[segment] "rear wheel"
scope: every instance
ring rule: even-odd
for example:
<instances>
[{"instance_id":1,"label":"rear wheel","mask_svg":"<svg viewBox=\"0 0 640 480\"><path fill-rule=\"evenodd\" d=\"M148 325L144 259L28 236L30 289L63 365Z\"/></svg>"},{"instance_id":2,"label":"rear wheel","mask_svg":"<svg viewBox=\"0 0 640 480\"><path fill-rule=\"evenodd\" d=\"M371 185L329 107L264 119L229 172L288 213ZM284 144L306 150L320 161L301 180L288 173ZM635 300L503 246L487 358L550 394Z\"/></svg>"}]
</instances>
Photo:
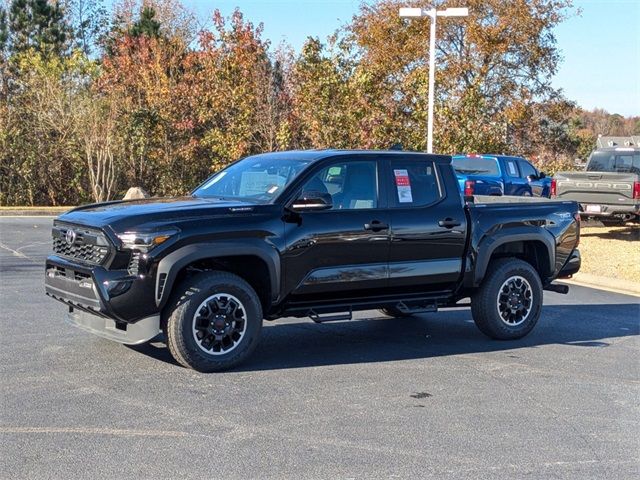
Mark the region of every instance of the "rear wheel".
<instances>
[{"instance_id":1,"label":"rear wheel","mask_svg":"<svg viewBox=\"0 0 640 480\"><path fill-rule=\"evenodd\" d=\"M203 372L221 371L237 365L249 356L259 341L262 324L262 309L258 296L250 285L240 277L226 272L215 271L202 273L188 279L179 286L167 313L166 326L167 345L173 357L182 365Z\"/></svg>"},{"instance_id":2,"label":"rear wheel","mask_svg":"<svg viewBox=\"0 0 640 480\"><path fill-rule=\"evenodd\" d=\"M490 265L480 288L472 297L472 316L479 329L486 335L494 339L507 340L522 338L532 330L540 317L543 295L542 283L537 272L529 263L513 258L494 260Z\"/></svg>"}]
</instances>

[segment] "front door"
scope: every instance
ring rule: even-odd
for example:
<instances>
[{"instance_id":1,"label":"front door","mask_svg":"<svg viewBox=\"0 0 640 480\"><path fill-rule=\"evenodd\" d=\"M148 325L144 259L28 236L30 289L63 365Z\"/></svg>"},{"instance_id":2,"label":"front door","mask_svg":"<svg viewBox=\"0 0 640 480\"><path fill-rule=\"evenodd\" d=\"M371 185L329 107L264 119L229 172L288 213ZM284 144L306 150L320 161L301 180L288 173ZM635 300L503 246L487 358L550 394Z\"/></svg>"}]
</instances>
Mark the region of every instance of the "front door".
<instances>
[{"instance_id":1,"label":"front door","mask_svg":"<svg viewBox=\"0 0 640 480\"><path fill-rule=\"evenodd\" d=\"M293 293L298 300L321 299L373 294L387 287L389 242L389 214L379 188L379 165L376 156L359 156L355 158L341 157L319 167L309 180L305 183L300 192L311 191L330 195L333 205L331 209L320 211L295 212L285 216L285 229L286 247L283 257L285 280L284 294Z\"/></svg>"}]
</instances>

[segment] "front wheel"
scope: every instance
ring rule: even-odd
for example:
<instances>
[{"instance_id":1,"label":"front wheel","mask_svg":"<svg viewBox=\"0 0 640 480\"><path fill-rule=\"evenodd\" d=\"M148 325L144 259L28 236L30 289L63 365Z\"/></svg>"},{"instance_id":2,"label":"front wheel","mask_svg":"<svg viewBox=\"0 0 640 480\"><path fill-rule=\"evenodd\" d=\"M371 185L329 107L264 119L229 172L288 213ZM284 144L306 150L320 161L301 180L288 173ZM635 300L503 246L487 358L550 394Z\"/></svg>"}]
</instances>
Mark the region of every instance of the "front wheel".
<instances>
[{"instance_id":1,"label":"front wheel","mask_svg":"<svg viewBox=\"0 0 640 480\"><path fill-rule=\"evenodd\" d=\"M471 311L474 321L479 329L486 335L494 339L507 340L522 338L532 330L538 321L542 309L543 292L541 280L536 270L528 263L515 258L497 259L490 264L482 284L478 291L472 297Z\"/></svg>"},{"instance_id":2,"label":"front wheel","mask_svg":"<svg viewBox=\"0 0 640 480\"><path fill-rule=\"evenodd\" d=\"M168 347L173 357L182 365L203 372L211 372L225 370L237 365L249 356L259 341L262 324L262 308L257 294L249 284L237 275L220 271L201 273L186 280L178 287L167 312L165 329Z\"/></svg>"}]
</instances>

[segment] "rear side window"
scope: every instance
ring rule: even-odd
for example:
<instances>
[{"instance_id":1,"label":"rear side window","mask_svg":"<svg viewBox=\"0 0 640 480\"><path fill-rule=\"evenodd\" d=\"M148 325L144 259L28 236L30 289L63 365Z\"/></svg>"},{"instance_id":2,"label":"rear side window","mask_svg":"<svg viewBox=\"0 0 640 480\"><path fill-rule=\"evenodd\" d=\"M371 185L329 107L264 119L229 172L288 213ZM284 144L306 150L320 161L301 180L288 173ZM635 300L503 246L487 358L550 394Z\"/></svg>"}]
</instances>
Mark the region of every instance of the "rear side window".
<instances>
[{"instance_id":1,"label":"rear side window","mask_svg":"<svg viewBox=\"0 0 640 480\"><path fill-rule=\"evenodd\" d=\"M520 168L522 173L522 177L535 176L537 176L537 173L534 167L529 163L525 161L521 161L520 164Z\"/></svg>"},{"instance_id":2,"label":"rear side window","mask_svg":"<svg viewBox=\"0 0 640 480\"><path fill-rule=\"evenodd\" d=\"M617 152L594 152L591 157L587 166L587 171L617 172L620 173L633 173L640 174L640 152Z\"/></svg>"},{"instance_id":3,"label":"rear side window","mask_svg":"<svg viewBox=\"0 0 640 480\"><path fill-rule=\"evenodd\" d=\"M426 160L415 160L393 159L389 162L390 168L389 177L391 181L391 206L396 207L419 207L428 205L435 202L441 198L441 193L438 182L435 167L432 161Z\"/></svg>"},{"instance_id":4,"label":"rear side window","mask_svg":"<svg viewBox=\"0 0 640 480\"><path fill-rule=\"evenodd\" d=\"M520 177L519 173L517 163L515 160L511 160L507 159L508 160L504 160L507 175L511 177Z\"/></svg>"}]
</instances>

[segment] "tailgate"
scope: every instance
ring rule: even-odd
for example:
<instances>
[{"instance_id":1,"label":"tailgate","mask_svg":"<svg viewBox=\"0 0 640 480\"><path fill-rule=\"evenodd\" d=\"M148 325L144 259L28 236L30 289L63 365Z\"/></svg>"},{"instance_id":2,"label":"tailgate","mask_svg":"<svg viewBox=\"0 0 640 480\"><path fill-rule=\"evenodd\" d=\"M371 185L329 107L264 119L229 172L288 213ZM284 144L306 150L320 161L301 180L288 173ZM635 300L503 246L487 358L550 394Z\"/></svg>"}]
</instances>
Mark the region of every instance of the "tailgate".
<instances>
[{"instance_id":1,"label":"tailgate","mask_svg":"<svg viewBox=\"0 0 640 480\"><path fill-rule=\"evenodd\" d=\"M564 200L572 200L584 203L609 204L628 204L633 203L634 182L638 181L638 175L631 173L599 172L562 172L555 175L557 198Z\"/></svg>"}]
</instances>

